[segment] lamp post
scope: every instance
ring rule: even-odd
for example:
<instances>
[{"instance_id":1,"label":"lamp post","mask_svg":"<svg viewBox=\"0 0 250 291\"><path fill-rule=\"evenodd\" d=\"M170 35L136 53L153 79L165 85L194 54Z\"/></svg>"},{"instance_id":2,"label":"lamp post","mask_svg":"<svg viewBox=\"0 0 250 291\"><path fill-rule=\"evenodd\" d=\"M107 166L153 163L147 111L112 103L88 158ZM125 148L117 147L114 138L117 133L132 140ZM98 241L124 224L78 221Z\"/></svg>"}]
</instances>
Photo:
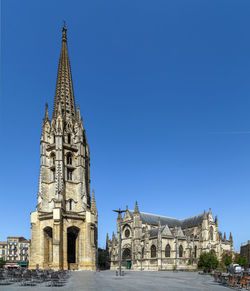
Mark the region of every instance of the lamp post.
<instances>
[{"instance_id":1,"label":"lamp post","mask_svg":"<svg viewBox=\"0 0 250 291\"><path fill-rule=\"evenodd\" d=\"M121 218L119 221L119 276L121 276L121 266L122 260L121 245ZM121 210L120 208L117 210L113 210L113 211L118 213L118 214L120 217L122 213L127 211L125 210Z\"/></svg>"},{"instance_id":2,"label":"lamp post","mask_svg":"<svg viewBox=\"0 0 250 291\"><path fill-rule=\"evenodd\" d=\"M176 232L175 230L176 242L176 260L175 267L176 265L176 270L177 272L178 264L178 238L177 227L175 228Z\"/></svg>"}]
</instances>

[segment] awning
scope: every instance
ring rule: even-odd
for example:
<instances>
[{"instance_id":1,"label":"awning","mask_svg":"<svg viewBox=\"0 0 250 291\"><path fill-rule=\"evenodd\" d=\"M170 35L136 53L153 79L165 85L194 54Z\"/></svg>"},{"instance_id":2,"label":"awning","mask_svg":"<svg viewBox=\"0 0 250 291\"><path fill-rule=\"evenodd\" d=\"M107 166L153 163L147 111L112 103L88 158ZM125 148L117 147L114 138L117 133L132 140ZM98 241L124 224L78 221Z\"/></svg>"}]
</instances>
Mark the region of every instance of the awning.
<instances>
[{"instance_id":1,"label":"awning","mask_svg":"<svg viewBox=\"0 0 250 291\"><path fill-rule=\"evenodd\" d=\"M4 266L5 268L12 267L19 267L19 265L17 264L5 264Z\"/></svg>"},{"instance_id":2,"label":"awning","mask_svg":"<svg viewBox=\"0 0 250 291\"><path fill-rule=\"evenodd\" d=\"M17 264L20 266L27 266L29 264L26 262L21 262Z\"/></svg>"}]
</instances>

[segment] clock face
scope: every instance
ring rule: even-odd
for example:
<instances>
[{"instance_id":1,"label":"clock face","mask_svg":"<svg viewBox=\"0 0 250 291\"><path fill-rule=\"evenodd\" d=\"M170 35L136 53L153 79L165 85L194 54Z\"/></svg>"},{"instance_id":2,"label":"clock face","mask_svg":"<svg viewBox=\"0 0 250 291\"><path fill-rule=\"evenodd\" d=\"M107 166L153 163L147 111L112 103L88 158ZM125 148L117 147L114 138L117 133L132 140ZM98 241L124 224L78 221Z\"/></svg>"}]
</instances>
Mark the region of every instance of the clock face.
<instances>
[{"instance_id":1,"label":"clock face","mask_svg":"<svg viewBox=\"0 0 250 291\"><path fill-rule=\"evenodd\" d=\"M129 229L126 229L125 232L125 236L127 239L130 235L130 233Z\"/></svg>"}]
</instances>

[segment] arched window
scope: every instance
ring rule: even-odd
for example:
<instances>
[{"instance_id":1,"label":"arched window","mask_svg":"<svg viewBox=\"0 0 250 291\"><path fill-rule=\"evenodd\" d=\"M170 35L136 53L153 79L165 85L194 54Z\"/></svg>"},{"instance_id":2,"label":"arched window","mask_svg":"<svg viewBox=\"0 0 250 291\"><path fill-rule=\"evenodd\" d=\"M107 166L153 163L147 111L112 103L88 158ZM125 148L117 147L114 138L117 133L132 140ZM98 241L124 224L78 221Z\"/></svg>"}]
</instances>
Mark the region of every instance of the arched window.
<instances>
[{"instance_id":1,"label":"arched window","mask_svg":"<svg viewBox=\"0 0 250 291\"><path fill-rule=\"evenodd\" d=\"M181 244L179 247L179 257L183 257L183 248Z\"/></svg>"},{"instance_id":2,"label":"arched window","mask_svg":"<svg viewBox=\"0 0 250 291\"><path fill-rule=\"evenodd\" d=\"M197 258L197 246L195 246L194 249L194 257Z\"/></svg>"},{"instance_id":3,"label":"arched window","mask_svg":"<svg viewBox=\"0 0 250 291\"><path fill-rule=\"evenodd\" d=\"M72 143L71 142L71 134L68 134L68 144Z\"/></svg>"},{"instance_id":4,"label":"arched window","mask_svg":"<svg viewBox=\"0 0 250 291\"><path fill-rule=\"evenodd\" d=\"M72 211L73 209L73 200L71 198L69 201L69 211Z\"/></svg>"},{"instance_id":5,"label":"arched window","mask_svg":"<svg viewBox=\"0 0 250 291\"><path fill-rule=\"evenodd\" d=\"M155 258L156 256L156 247L157 246L153 245L151 247L151 258Z\"/></svg>"},{"instance_id":6,"label":"arched window","mask_svg":"<svg viewBox=\"0 0 250 291\"><path fill-rule=\"evenodd\" d=\"M68 165L72 165L72 154L70 153L68 153L66 157L66 161Z\"/></svg>"},{"instance_id":7,"label":"arched window","mask_svg":"<svg viewBox=\"0 0 250 291\"><path fill-rule=\"evenodd\" d=\"M210 240L214 241L213 240L213 227L211 225L210 230Z\"/></svg>"},{"instance_id":8,"label":"arched window","mask_svg":"<svg viewBox=\"0 0 250 291\"><path fill-rule=\"evenodd\" d=\"M51 164L51 166L55 166L55 156L56 158L55 153L52 152L50 156Z\"/></svg>"},{"instance_id":9,"label":"arched window","mask_svg":"<svg viewBox=\"0 0 250 291\"><path fill-rule=\"evenodd\" d=\"M142 254L141 255L143 259L144 257L144 246L142 249Z\"/></svg>"},{"instance_id":10,"label":"arched window","mask_svg":"<svg viewBox=\"0 0 250 291\"><path fill-rule=\"evenodd\" d=\"M67 179L68 181L72 181L72 170L71 169L67 169Z\"/></svg>"},{"instance_id":11,"label":"arched window","mask_svg":"<svg viewBox=\"0 0 250 291\"><path fill-rule=\"evenodd\" d=\"M169 244L168 243L165 249L165 257L170 257L170 253L171 249Z\"/></svg>"}]
</instances>

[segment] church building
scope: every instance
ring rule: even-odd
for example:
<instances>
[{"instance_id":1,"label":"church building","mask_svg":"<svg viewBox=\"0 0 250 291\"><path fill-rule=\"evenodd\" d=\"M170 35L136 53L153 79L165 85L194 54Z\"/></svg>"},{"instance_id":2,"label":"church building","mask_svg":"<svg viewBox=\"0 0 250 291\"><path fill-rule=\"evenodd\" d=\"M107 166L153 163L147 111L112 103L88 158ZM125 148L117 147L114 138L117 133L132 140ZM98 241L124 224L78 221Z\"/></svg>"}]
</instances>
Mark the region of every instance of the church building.
<instances>
[{"instance_id":1,"label":"church building","mask_svg":"<svg viewBox=\"0 0 250 291\"><path fill-rule=\"evenodd\" d=\"M36 211L31 213L31 242L29 268L33 269L38 268L43 269L66 270L70 269L87 270L95 270L97 257L97 210L93 191L91 200L90 175L90 152L79 107L76 110L70 63L68 54L66 28L63 26L61 52L59 61L52 119L49 118L48 107L46 103L45 115L43 120L42 131L40 142L41 158L40 172Z\"/></svg>"},{"instance_id":2,"label":"church building","mask_svg":"<svg viewBox=\"0 0 250 291\"><path fill-rule=\"evenodd\" d=\"M168 270L181 269L192 270L197 268L198 259L201 253L213 250L219 259L220 259L224 251L233 251L233 239L230 232L229 240L226 239L226 234L222 235L218 228L218 217L213 218L211 209L207 212L194 216L183 219L177 219L159 215L140 212L137 202L133 211L126 209L124 216L118 215L117 222L117 239L114 232L110 240L107 234L106 247L106 251L111 269L117 269L119 265L119 247L120 223L121 223L122 267L135 270Z\"/></svg>"}]
</instances>

